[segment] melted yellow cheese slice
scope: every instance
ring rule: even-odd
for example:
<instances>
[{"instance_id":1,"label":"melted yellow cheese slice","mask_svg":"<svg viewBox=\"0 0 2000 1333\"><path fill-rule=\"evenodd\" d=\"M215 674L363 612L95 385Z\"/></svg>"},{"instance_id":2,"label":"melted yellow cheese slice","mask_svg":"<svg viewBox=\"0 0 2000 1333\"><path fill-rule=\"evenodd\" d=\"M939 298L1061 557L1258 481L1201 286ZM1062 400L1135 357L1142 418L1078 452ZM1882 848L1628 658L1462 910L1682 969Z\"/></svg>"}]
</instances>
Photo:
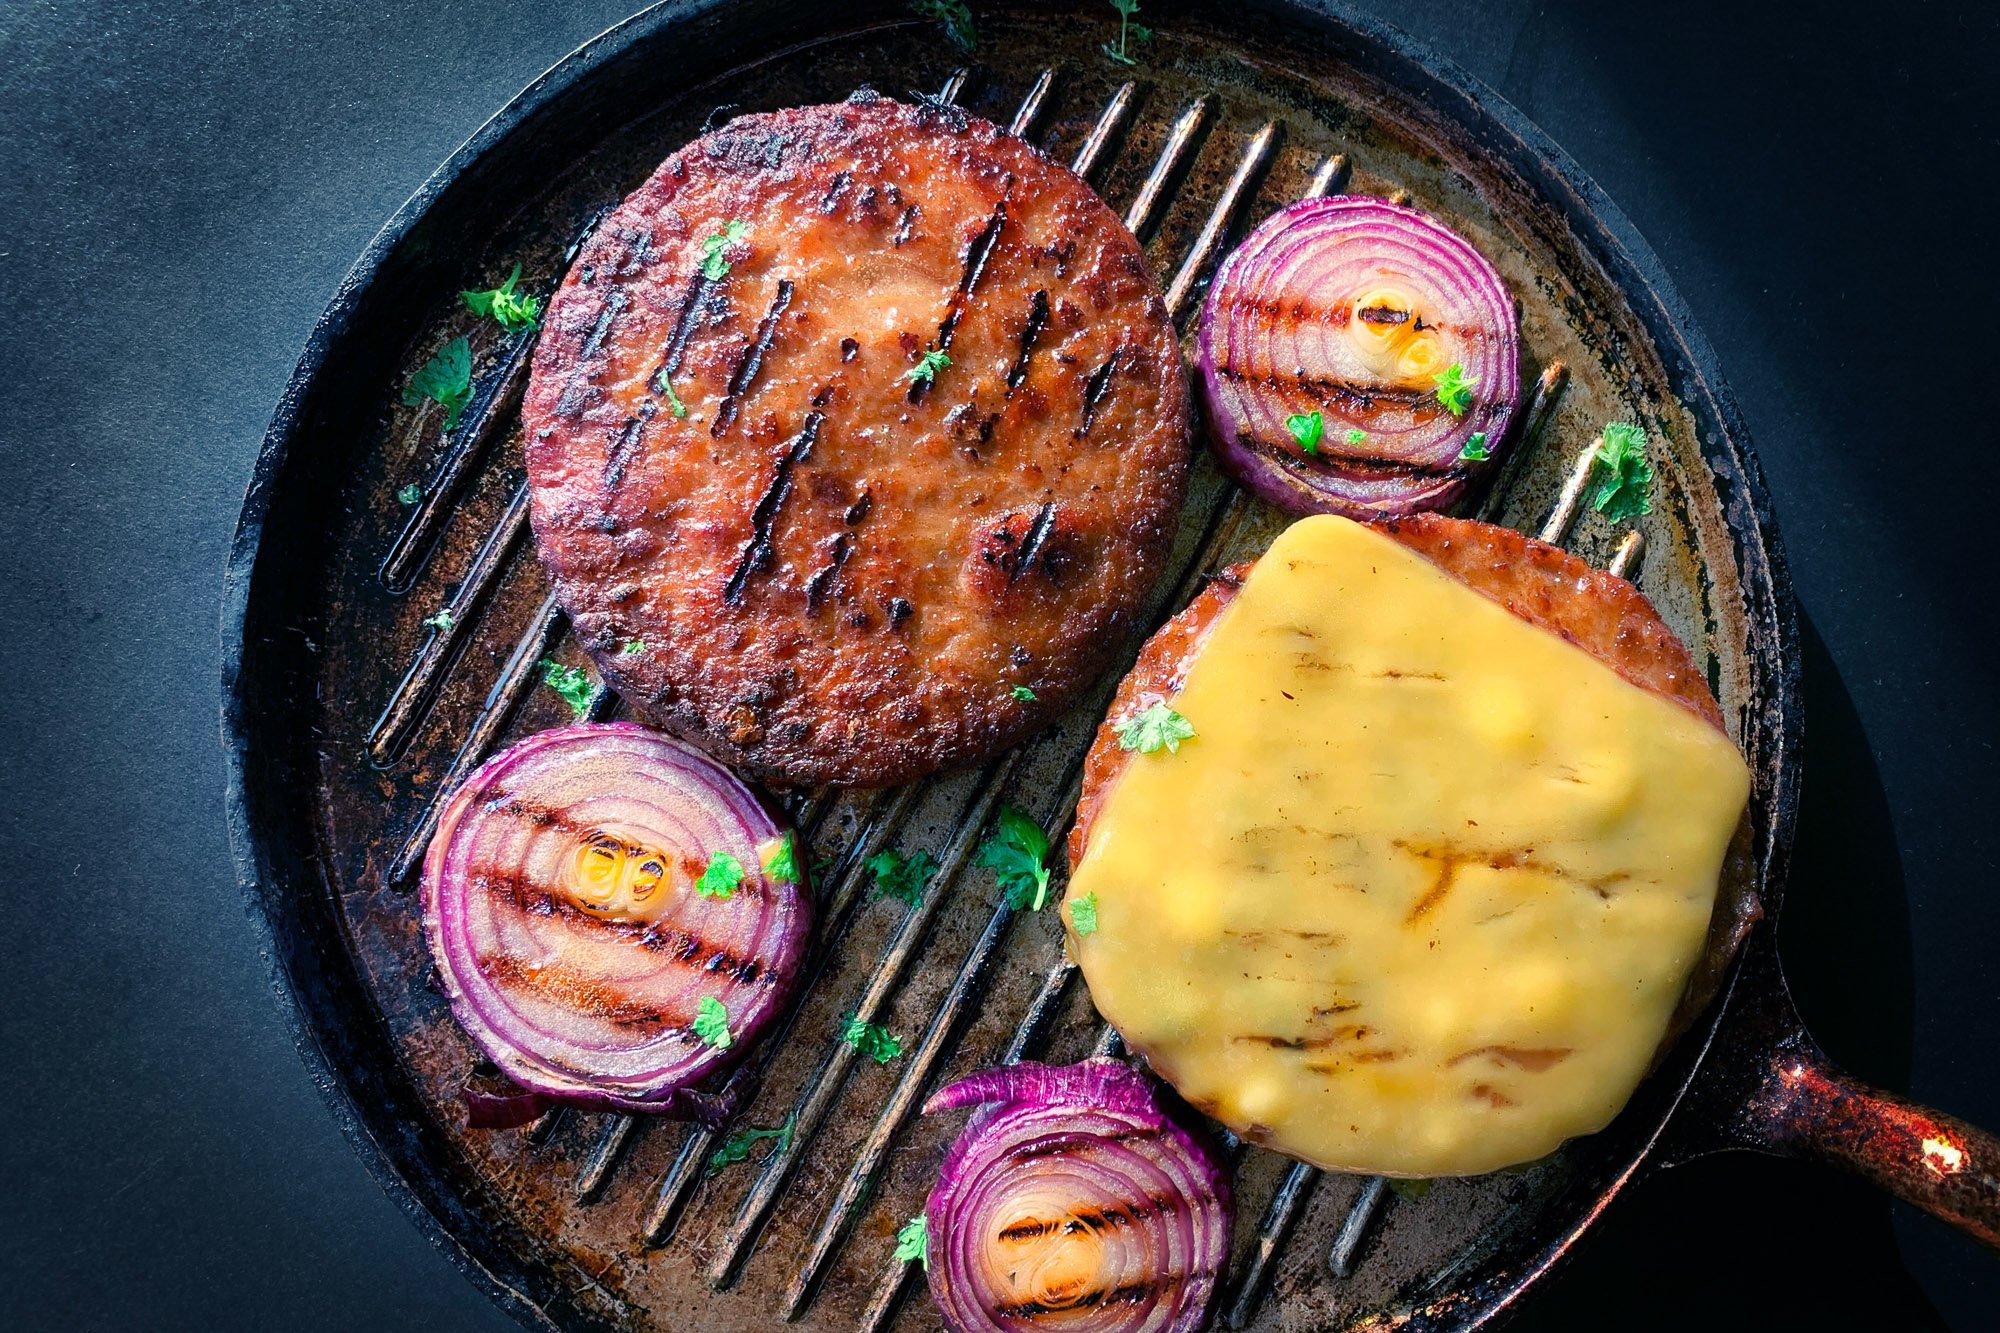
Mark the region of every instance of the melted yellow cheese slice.
<instances>
[{"instance_id":1,"label":"melted yellow cheese slice","mask_svg":"<svg viewBox=\"0 0 2000 1333\"><path fill-rule=\"evenodd\" d=\"M1330 1169L1409 1176L1473 1174L1535 1159L1615 1116L1647 1069L1703 945L1725 852L1748 800L1749 771L1728 738L1683 708L1634 686L1580 649L1519 619L1391 539L1342 518L1314 517L1283 532L1220 616L1172 703L1197 730L1177 751L1134 755L1098 815L1067 896L1095 895L1098 929L1069 940L1100 1012L1191 1102L1250 1139Z\"/></svg>"}]
</instances>

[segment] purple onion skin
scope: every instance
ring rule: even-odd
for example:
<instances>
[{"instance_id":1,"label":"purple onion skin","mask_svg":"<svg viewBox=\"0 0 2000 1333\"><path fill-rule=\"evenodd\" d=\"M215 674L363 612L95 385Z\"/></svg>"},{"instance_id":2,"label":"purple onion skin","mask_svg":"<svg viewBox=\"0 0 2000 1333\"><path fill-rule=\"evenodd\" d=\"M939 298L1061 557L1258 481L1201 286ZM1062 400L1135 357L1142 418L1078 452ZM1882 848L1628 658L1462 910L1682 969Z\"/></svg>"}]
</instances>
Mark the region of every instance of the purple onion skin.
<instances>
[{"instance_id":1,"label":"purple onion skin","mask_svg":"<svg viewBox=\"0 0 2000 1333\"><path fill-rule=\"evenodd\" d=\"M1292 514L1333 513L1364 521L1453 506L1500 464L1519 397L1520 358L1515 303L1493 266L1456 233L1417 210L1362 196L1338 196L1290 204L1257 227L1220 266L1203 305L1195 357L1213 448L1225 469L1250 492ZM1390 280L1384 273L1399 274L1393 284L1416 294L1476 382L1471 407L1457 418L1415 392L1432 393L1428 378L1393 385L1348 374L1332 362L1355 315L1350 304ZM1307 456L1284 422L1289 415L1321 410L1324 427L1319 456ZM1483 433L1491 458L1476 462L1459 456L1474 433ZM1374 389L1385 410L1370 410L1347 388ZM1348 429L1363 429L1367 439L1355 446L1345 441Z\"/></svg>"},{"instance_id":2,"label":"purple onion skin","mask_svg":"<svg viewBox=\"0 0 2000 1333\"><path fill-rule=\"evenodd\" d=\"M1059 1326L1072 1333L1193 1333L1205 1323L1227 1255L1231 1205L1228 1172L1202 1132L1162 1104L1157 1083L1118 1060L1099 1057L1064 1067L1027 1062L973 1075L940 1089L925 1105L925 1113L978 1106L947 1154L927 1203L927 1277L933 1297L951 1333L1020 1333L1051 1326L1046 1315L1063 1310ZM1044 1244L1068 1244L1081 1208L1084 1218L1118 1212L1116 1224L1084 1227L1106 1241L1088 1254L1118 1256L1120 1246L1144 1244L1150 1268L1095 1274L1096 1280L1042 1295L986 1287L977 1262L982 1244L1007 1244L998 1232L1034 1221L1046 1224ZM1058 1217L1049 1206L1052 1191L1070 1198L1071 1210Z\"/></svg>"},{"instance_id":3,"label":"purple onion skin","mask_svg":"<svg viewBox=\"0 0 2000 1333\"><path fill-rule=\"evenodd\" d=\"M805 884L780 885L761 876L753 849L782 831L755 794L710 758L674 739L633 723L581 724L535 734L489 759L452 793L426 856L422 888L424 932L445 994L463 1030L520 1092L518 1098L467 1095L469 1119L492 1124L525 1114L530 1098L582 1107L711 1120L727 1110L716 1095L697 1091L695 1085L736 1061L782 1010L796 982L812 911ZM575 1033L536 1025L516 1005L517 996L480 966L474 932L503 939L552 931L555 944L591 939L589 925L557 929L548 908L523 908L520 888L529 856L540 847L560 856L565 844L535 840L562 838L566 820L508 819L501 810L517 776L525 787L550 774L570 777L559 814L586 808L578 827L599 827L587 811L609 813L620 828L701 833L708 846L684 846L665 836L647 846L692 857L729 849L750 872L732 900L686 898L654 924L686 927L690 935L758 966L749 983L692 968L639 942L643 927L624 928L607 955L630 972L610 980L673 991L683 977L690 1011L699 994L716 994L728 1005L731 1046L716 1049L679 1028L633 1027L632 1041L595 1046L577 1036L613 1020L578 1009ZM609 772L585 767L582 786L563 765L587 762ZM543 1000L538 1011L562 1019L561 1006Z\"/></svg>"}]
</instances>

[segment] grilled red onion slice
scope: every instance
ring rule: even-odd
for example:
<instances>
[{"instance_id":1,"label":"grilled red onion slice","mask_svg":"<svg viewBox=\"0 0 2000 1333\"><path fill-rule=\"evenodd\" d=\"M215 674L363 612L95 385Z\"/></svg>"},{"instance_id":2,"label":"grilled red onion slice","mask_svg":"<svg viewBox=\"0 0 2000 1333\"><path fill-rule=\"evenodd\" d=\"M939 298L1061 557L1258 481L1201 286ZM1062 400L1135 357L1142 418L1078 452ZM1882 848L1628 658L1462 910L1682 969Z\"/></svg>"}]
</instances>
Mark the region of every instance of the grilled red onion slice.
<instances>
[{"instance_id":1,"label":"grilled red onion slice","mask_svg":"<svg viewBox=\"0 0 2000 1333\"><path fill-rule=\"evenodd\" d=\"M926 1207L928 1284L952 1333L1062 1329L1066 1333L1189 1333L1203 1324L1228 1249L1229 1189L1224 1169L1209 1147L1162 1109L1151 1080L1117 1060L1099 1057L1066 1067L1024 1063L977 1074L943 1088L926 1103L925 1112L980 1105L948 1153Z\"/></svg>"},{"instance_id":2,"label":"grilled red onion slice","mask_svg":"<svg viewBox=\"0 0 2000 1333\"><path fill-rule=\"evenodd\" d=\"M449 799L426 857L422 889L424 929L453 1011L475 1043L523 1093L583 1105L645 1112L700 1114L708 1102L690 1086L735 1057L777 1011L797 972L810 914L802 887L763 870L763 857L779 847L780 829L751 792L715 762L674 740L634 724L582 724L536 734L484 763ZM735 858L745 873L727 897L698 894L696 880L718 852ZM726 1012L727 1044L712 1021L694 1021L709 998ZM510 1108L474 1107L481 1118L501 1119Z\"/></svg>"},{"instance_id":3,"label":"grilled red onion slice","mask_svg":"<svg viewBox=\"0 0 2000 1333\"><path fill-rule=\"evenodd\" d=\"M1330 512L1364 520L1446 507L1497 461L1518 396L1519 353L1514 302L1492 265L1457 234L1418 211L1373 198L1343 196L1298 202L1267 219L1229 256L1216 275L1203 309L1197 355L1212 437L1224 466L1248 489L1292 513Z\"/></svg>"}]
</instances>

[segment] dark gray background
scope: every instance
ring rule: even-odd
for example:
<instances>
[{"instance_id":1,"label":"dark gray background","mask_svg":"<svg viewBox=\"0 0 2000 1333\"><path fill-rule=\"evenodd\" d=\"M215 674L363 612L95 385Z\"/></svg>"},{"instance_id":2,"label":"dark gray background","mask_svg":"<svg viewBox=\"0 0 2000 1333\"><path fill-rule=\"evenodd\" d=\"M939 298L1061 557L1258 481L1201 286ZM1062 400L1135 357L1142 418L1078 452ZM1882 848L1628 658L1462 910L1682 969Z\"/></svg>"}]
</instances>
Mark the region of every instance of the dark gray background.
<instances>
[{"instance_id":1,"label":"dark gray background","mask_svg":"<svg viewBox=\"0 0 2000 1333\"><path fill-rule=\"evenodd\" d=\"M231 871L220 809L216 625L224 551L268 414L322 304L368 237L444 156L536 73L632 8L634 0L449 0L343 5L297 0L0 0L0 766L0 1052L14 1095L0 1149L0 1328L495 1330L509 1327L377 1190L328 1117L291 1048ZM1987 646L1997 601L1984 523L1997 457L1992 352L2000 14L1993 5L1371 1L1366 6L1473 70L1541 122L1618 200L1653 243L1717 347L1773 486L1806 620L1807 785L1783 943L1802 1009L1830 1052L1863 1076L2000 1126L2000 902L1995 901L1996 700ZM1523 1328L2000 1328L2000 1259L1826 1171L1735 1155L1672 1171L1620 1205Z\"/></svg>"}]
</instances>

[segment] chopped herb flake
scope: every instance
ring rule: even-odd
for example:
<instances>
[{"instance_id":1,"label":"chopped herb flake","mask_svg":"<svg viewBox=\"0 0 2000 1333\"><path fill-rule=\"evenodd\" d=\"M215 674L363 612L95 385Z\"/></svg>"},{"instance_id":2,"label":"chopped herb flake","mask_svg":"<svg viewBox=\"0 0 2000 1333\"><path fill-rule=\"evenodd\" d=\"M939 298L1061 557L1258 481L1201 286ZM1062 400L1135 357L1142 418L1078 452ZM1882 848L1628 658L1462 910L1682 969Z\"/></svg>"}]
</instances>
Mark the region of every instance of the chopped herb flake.
<instances>
[{"instance_id":1,"label":"chopped herb flake","mask_svg":"<svg viewBox=\"0 0 2000 1333\"><path fill-rule=\"evenodd\" d=\"M1350 428L1344 434L1344 442L1350 446L1358 446L1364 443L1367 438L1366 432L1359 428Z\"/></svg>"},{"instance_id":2,"label":"chopped herb flake","mask_svg":"<svg viewBox=\"0 0 2000 1333\"><path fill-rule=\"evenodd\" d=\"M730 852L716 852L711 856L695 885L698 894L704 898L730 899L747 874L743 863Z\"/></svg>"},{"instance_id":3,"label":"chopped herb flake","mask_svg":"<svg viewBox=\"0 0 2000 1333\"><path fill-rule=\"evenodd\" d=\"M1296 414L1288 416L1285 423L1288 430L1304 452L1309 455L1316 455L1323 438L1325 425L1323 415L1318 409L1306 414Z\"/></svg>"},{"instance_id":4,"label":"chopped herb flake","mask_svg":"<svg viewBox=\"0 0 2000 1333\"><path fill-rule=\"evenodd\" d=\"M700 268L703 277L711 281L718 281L726 277L731 270L731 263L725 252L728 247L743 240L749 230L748 224L739 220L729 220L722 231L707 237L702 241L702 257Z\"/></svg>"},{"instance_id":5,"label":"chopped herb flake","mask_svg":"<svg viewBox=\"0 0 2000 1333\"><path fill-rule=\"evenodd\" d=\"M950 356L941 349L933 349L925 352L914 367L906 373L904 378L911 381L928 385L934 383L937 374L952 364Z\"/></svg>"},{"instance_id":6,"label":"chopped herb flake","mask_svg":"<svg viewBox=\"0 0 2000 1333\"><path fill-rule=\"evenodd\" d=\"M707 1159L704 1175L713 1176L729 1166L747 1160L753 1147L761 1141L776 1140L776 1152L788 1151L793 1141L797 1119L795 1111L780 1128L774 1129L746 1127L733 1132Z\"/></svg>"},{"instance_id":7,"label":"chopped herb flake","mask_svg":"<svg viewBox=\"0 0 2000 1333\"><path fill-rule=\"evenodd\" d=\"M1650 487L1655 474L1645 455L1646 434L1640 427L1626 423L1611 423L1603 429L1595 455L1605 474L1599 483L1592 502L1594 508L1612 522L1622 522L1651 513Z\"/></svg>"},{"instance_id":8,"label":"chopped herb flake","mask_svg":"<svg viewBox=\"0 0 2000 1333\"><path fill-rule=\"evenodd\" d=\"M1393 1178L1388 1181L1388 1188L1401 1199L1413 1202L1421 1199L1430 1192L1434 1181L1426 1178Z\"/></svg>"},{"instance_id":9,"label":"chopped herb flake","mask_svg":"<svg viewBox=\"0 0 2000 1333\"><path fill-rule=\"evenodd\" d=\"M913 1217L899 1229L896 1235L895 1259L902 1262L917 1261L927 1266L928 1225L926 1215L920 1214Z\"/></svg>"},{"instance_id":10,"label":"chopped herb flake","mask_svg":"<svg viewBox=\"0 0 2000 1333\"><path fill-rule=\"evenodd\" d=\"M1477 432L1470 436L1458 456L1462 461L1486 461L1492 456L1487 444L1487 436L1485 432Z\"/></svg>"},{"instance_id":11,"label":"chopped herb flake","mask_svg":"<svg viewBox=\"0 0 2000 1333\"><path fill-rule=\"evenodd\" d=\"M1440 405L1454 416L1463 416L1471 405L1473 388L1478 381L1465 377L1463 364L1454 362L1435 378L1435 392Z\"/></svg>"},{"instance_id":12,"label":"chopped herb flake","mask_svg":"<svg viewBox=\"0 0 2000 1333\"><path fill-rule=\"evenodd\" d=\"M1011 909L1040 910L1047 900L1050 877L1047 861L1049 842L1045 832L1028 815L1007 805L1000 810L994 829L979 846L975 859L977 864L992 868Z\"/></svg>"},{"instance_id":13,"label":"chopped herb flake","mask_svg":"<svg viewBox=\"0 0 2000 1333\"><path fill-rule=\"evenodd\" d=\"M852 1013L848 1013L842 1038L866 1057L885 1065L900 1056L904 1049L899 1039L882 1026L860 1020Z\"/></svg>"},{"instance_id":14,"label":"chopped herb flake","mask_svg":"<svg viewBox=\"0 0 2000 1333\"><path fill-rule=\"evenodd\" d=\"M467 307L477 314L491 318L508 332L522 332L536 327L541 307L539 299L516 290L521 274L521 266L516 262L509 276L499 287L481 291L461 291L461 297Z\"/></svg>"},{"instance_id":15,"label":"chopped herb flake","mask_svg":"<svg viewBox=\"0 0 2000 1333\"><path fill-rule=\"evenodd\" d=\"M591 678L583 668L563 665L545 657L538 662L543 672L543 681L567 703L576 717L580 719L588 712L594 688Z\"/></svg>"},{"instance_id":16,"label":"chopped herb flake","mask_svg":"<svg viewBox=\"0 0 2000 1333\"><path fill-rule=\"evenodd\" d=\"M449 632L455 624L455 619L449 609L442 609L424 620L423 624L441 632Z\"/></svg>"},{"instance_id":17,"label":"chopped herb flake","mask_svg":"<svg viewBox=\"0 0 2000 1333\"><path fill-rule=\"evenodd\" d=\"M920 851L907 856L893 849L886 849L867 859L866 865L873 875L876 893L880 896L895 898L913 907L921 905L926 886L940 866L928 852Z\"/></svg>"},{"instance_id":18,"label":"chopped herb flake","mask_svg":"<svg viewBox=\"0 0 2000 1333\"><path fill-rule=\"evenodd\" d=\"M1087 936L1096 932L1098 928L1097 912L1098 908L1097 895L1093 892L1071 900L1067 905L1071 924L1078 936Z\"/></svg>"},{"instance_id":19,"label":"chopped herb flake","mask_svg":"<svg viewBox=\"0 0 2000 1333\"><path fill-rule=\"evenodd\" d=\"M621 655L628 656L634 656L642 654L646 649L646 643L641 639L631 639L625 641L621 647Z\"/></svg>"},{"instance_id":20,"label":"chopped herb flake","mask_svg":"<svg viewBox=\"0 0 2000 1333\"><path fill-rule=\"evenodd\" d=\"M960 0L913 0L908 7L915 15L940 21L948 38L962 50L971 51L977 47L977 36L973 17L967 5Z\"/></svg>"},{"instance_id":21,"label":"chopped herb flake","mask_svg":"<svg viewBox=\"0 0 2000 1333\"><path fill-rule=\"evenodd\" d=\"M404 405L415 406L425 400L436 402L446 410L444 426L448 430L455 428L471 394L471 357L468 340L462 335L453 339L417 371L401 397Z\"/></svg>"},{"instance_id":22,"label":"chopped herb flake","mask_svg":"<svg viewBox=\"0 0 2000 1333\"><path fill-rule=\"evenodd\" d=\"M662 370L657 377L656 382L660 391L666 398L670 412L677 418L686 418L688 409L676 392L666 372Z\"/></svg>"},{"instance_id":23,"label":"chopped herb flake","mask_svg":"<svg viewBox=\"0 0 2000 1333\"><path fill-rule=\"evenodd\" d=\"M712 996L705 996L700 999L691 1027L694 1034L706 1044L719 1050L727 1049L733 1045L734 1037L728 1026L729 1016L724 1003Z\"/></svg>"},{"instance_id":24,"label":"chopped herb flake","mask_svg":"<svg viewBox=\"0 0 2000 1333\"><path fill-rule=\"evenodd\" d=\"M1132 22L1132 16L1140 7L1139 0L1108 0L1121 16L1120 34L1116 43L1104 44L1101 48L1108 57L1122 64L1134 65L1138 62L1130 55L1129 46L1130 41L1149 42L1153 36L1152 29Z\"/></svg>"},{"instance_id":25,"label":"chopped herb flake","mask_svg":"<svg viewBox=\"0 0 2000 1333\"><path fill-rule=\"evenodd\" d=\"M397 493L397 498L400 504L407 506L415 505L422 499L423 493L422 487L416 483L411 483L401 488Z\"/></svg>"},{"instance_id":26,"label":"chopped herb flake","mask_svg":"<svg viewBox=\"0 0 2000 1333\"><path fill-rule=\"evenodd\" d=\"M1037 702L1037 696L1031 688L1017 684L1011 687L1010 693L1015 700L1023 702Z\"/></svg>"},{"instance_id":27,"label":"chopped herb flake","mask_svg":"<svg viewBox=\"0 0 2000 1333\"><path fill-rule=\"evenodd\" d=\"M787 831L763 847L761 859L765 876L774 882L796 884L799 878L795 850L796 834L791 831Z\"/></svg>"},{"instance_id":28,"label":"chopped herb flake","mask_svg":"<svg viewBox=\"0 0 2000 1333\"><path fill-rule=\"evenodd\" d=\"M1114 728L1121 749L1151 754L1164 747L1170 752L1177 752L1180 743L1196 735L1194 726L1182 715L1163 702L1156 702L1137 714L1129 717Z\"/></svg>"}]
</instances>

